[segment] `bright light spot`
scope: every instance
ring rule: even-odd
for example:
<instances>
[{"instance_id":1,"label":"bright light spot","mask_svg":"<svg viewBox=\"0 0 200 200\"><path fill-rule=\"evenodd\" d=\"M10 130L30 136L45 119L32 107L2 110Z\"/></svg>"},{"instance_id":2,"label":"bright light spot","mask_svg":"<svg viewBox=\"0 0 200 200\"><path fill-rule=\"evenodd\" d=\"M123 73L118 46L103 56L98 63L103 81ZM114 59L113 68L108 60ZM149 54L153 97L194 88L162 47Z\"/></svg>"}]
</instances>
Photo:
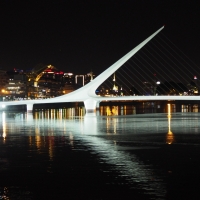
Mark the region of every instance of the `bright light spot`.
<instances>
[{"instance_id":1,"label":"bright light spot","mask_svg":"<svg viewBox=\"0 0 200 200\"><path fill-rule=\"evenodd\" d=\"M156 84L159 85L160 83L160 81L157 81Z\"/></svg>"}]
</instances>

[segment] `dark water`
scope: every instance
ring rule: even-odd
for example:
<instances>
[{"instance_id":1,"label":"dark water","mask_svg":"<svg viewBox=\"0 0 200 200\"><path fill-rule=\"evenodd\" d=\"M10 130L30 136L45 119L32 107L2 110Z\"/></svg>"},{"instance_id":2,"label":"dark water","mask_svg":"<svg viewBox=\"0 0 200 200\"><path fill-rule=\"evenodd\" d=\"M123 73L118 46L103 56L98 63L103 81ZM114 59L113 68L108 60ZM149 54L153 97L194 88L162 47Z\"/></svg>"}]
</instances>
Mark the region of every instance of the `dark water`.
<instances>
[{"instance_id":1,"label":"dark water","mask_svg":"<svg viewBox=\"0 0 200 200\"><path fill-rule=\"evenodd\" d=\"M74 116L72 111L56 110L51 110L47 111L39 111L33 114L19 113L12 113L0 112L0 199L90 199L94 200L117 199L200 199L200 194L200 113L173 113L169 116L166 114L152 114L117 116L95 116L91 115L81 116Z\"/></svg>"}]
</instances>

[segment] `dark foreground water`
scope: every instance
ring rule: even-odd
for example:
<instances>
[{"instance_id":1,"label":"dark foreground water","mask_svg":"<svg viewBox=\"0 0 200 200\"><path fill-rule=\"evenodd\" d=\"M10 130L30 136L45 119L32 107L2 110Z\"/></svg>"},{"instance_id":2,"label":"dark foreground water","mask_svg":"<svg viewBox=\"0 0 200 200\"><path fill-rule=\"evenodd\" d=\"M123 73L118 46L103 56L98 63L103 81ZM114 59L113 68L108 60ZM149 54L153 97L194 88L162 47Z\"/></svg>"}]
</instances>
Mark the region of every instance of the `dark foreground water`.
<instances>
[{"instance_id":1,"label":"dark foreground water","mask_svg":"<svg viewBox=\"0 0 200 200\"><path fill-rule=\"evenodd\" d=\"M37 199L87 199L91 200L124 199L200 199L200 113L174 113L170 116L167 114L149 114L126 116L94 116L90 115L79 117L64 115L62 110L57 111L53 110L46 113L43 111L33 114L19 113L0 113L0 199Z\"/></svg>"}]
</instances>

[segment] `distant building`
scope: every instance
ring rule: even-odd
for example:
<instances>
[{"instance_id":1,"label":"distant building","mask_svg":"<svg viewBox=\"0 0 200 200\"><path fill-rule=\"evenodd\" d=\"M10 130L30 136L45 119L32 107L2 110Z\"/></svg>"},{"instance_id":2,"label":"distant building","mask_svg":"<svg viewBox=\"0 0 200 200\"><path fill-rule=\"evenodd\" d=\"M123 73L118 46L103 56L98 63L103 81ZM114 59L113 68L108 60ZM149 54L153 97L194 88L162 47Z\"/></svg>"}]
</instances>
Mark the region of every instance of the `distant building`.
<instances>
[{"instance_id":1,"label":"distant building","mask_svg":"<svg viewBox=\"0 0 200 200\"><path fill-rule=\"evenodd\" d=\"M76 84L71 85L73 84L65 84L62 88L62 95L65 94L67 94L76 90L80 88L80 86Z\"/></svg>"},{"instance_id":2,"label":"distant building","mask_svg":"<svg viewBox=\"0 0 200 200\"><path fill-rule=\"evenodd\" d=\"M69 72L70 73L64 73L63 76L63 82L62 80L63 85L74 85L75 83L75 75L73 73Z\"/></svg>"},{"instance_id":3,"label":"distant building","mask_svg":"<svg viewBox=\"0 0 200 200\"><path fill-rule=\"evenodd\" d=\"M0 68L0 90L4 89L4 86L8 83L9 77L5 70L1 70Z\"/></svg>"},{"instance_id":4,"label":"distant building","mask_svg":"<svg viewBox=\"0 0 200 200\"><path fill-rule=\"evenodd\" d=\"M37 81L37 85L35 85L35 90L33 95L33 92L31 96L34 96L34 98L48 98L58 96L60 96L61 90L60 92L61 85L63 78L64 72L60 71L55 68L52 67L52 68L49 67L42 72L42 76Z\"/></svg>"},{"instance_id":5,"label":"distant building","mask_svg":"<svg viewBox=\"0 0 200 200\"><path fill-rule=\"evenodd\" d=\"M41 79L38 81L38 85L36 89L37 89L37 95L35 95L35 97L40 98L48 98L62 95L60 93L61 83L53 79Z\"/></svg>"},{"instance_id":6,"label":"distant building","mask_svg":"<svg viewBox=\"0 0 200 200\"><path fill-rule=\"evenodd\" d=\"M4 87L4 95L10 97L8 98L14 99L19 97L20 98L27 98L27 79L26 75L22 74L17 74L13 76L13 80L12 78L8 80L8 82Z\"/></svg>"}]
</instances>

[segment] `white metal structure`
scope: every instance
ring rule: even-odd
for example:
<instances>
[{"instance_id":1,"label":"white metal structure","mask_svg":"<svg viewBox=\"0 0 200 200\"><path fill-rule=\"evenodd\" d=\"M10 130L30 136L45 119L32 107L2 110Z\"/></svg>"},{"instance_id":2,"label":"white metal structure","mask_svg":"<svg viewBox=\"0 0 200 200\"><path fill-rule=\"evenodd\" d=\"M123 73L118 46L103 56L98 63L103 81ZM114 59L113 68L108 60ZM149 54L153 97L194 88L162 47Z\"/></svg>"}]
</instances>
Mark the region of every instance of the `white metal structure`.
<instances>
[{"instance_id":1,"label":"white metal structure","mask_svg":"<svg viewBox=\"0 0 200 200\"><path fill-rule=\"evenodd\" d=\"M94 79L90 82L79 89L72 92L68 94L53 98L49 99L41 100L31 100L19 101L3 102L1 103L4 107L8 105L27 105L27 111L29 112L33 110L33 104L53 103L74 102L84 102L86 112L95 112L98 107L100 102L103 101L107 100L111 101L118 100L200 100L200 96L131 96L109 97L103 97L97 96L95 92L98 87L108 78L119 68L129 59L145 45L165 27L163 26L158 30L125 55Z\"/></svg>"}]
</instances>

